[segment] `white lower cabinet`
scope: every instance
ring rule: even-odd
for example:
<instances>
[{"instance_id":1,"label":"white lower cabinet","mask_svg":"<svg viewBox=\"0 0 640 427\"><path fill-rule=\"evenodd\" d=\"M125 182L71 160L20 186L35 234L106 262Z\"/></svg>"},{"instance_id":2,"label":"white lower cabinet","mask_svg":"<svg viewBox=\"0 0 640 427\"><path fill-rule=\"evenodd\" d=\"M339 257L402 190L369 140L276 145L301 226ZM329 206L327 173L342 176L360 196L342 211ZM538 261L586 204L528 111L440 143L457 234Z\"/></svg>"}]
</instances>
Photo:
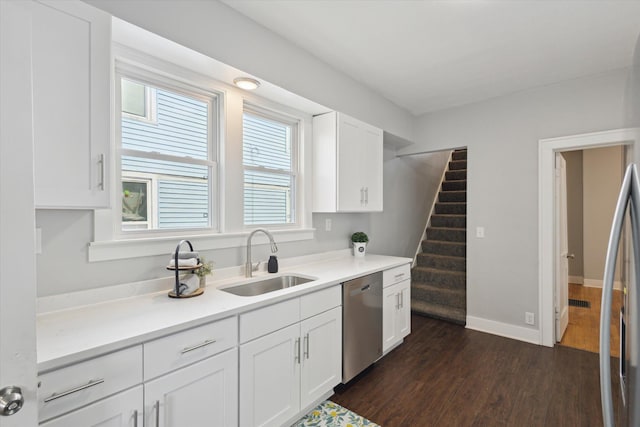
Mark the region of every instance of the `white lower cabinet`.
<instances>
[{"instance_id":1,"label":"white lower cabinet","mask_svg":"<svg viewBox=\"0 0 640 427\"><path fill-rule=\"evenodd\" d=\"M43 427L71 427L75 426L90 427L135 427L142 426L143 418L143 410L142 406L143 398L143 387L140 385L129 390L121 392L115 395L99 401L50 421L40 424Z\"/></svg>"},{"instance_id":2,"label":"white lower cabinet","mask_svg":"<svg viewBox=\"0 0 640 427\"><path fill-rule=\"evenodd\" d=\"M289 421L303 409L321 397L339 383L341 378L341 346L342 314L341 307L336 307L330 310L261 337L240 346L240 426L280 426Z\"/></svg>"},{"instance_id":3,"label":"white lower cabinet","mask_svg":"<svg viewBox=\"0 0 640 427\"><path fill-rule=\"evenodd\" d=\"M411 280L405 280L383 288L383 353L387 351L403 340L410 332L410 290Z\"/></svg>"},{"instance_id":4,"label":"white lower cabinet","mask_svg":"<svg viewBox=\"0 0 640 427\"><path fill-rule=\"evenodd\" d=\"M237 347L223 353L162 376L154 380L144 383L144 397L145 427L207 427L212 426L229 427L237 425L238 368Z\"/></svg>"}]
</instances>

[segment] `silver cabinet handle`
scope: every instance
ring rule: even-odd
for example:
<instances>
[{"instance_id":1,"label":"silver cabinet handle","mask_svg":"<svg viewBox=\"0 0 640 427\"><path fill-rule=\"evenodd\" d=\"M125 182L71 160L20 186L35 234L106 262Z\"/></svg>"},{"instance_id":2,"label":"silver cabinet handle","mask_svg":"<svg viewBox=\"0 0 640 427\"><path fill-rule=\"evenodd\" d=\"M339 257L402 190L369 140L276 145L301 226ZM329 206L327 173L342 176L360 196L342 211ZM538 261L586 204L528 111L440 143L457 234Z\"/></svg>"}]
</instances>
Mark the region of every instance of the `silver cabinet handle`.
<instances>
[{"instance_id":1,"label":"silver cabinet handle","mask_svg":"<svg viewBox=\"0 0 640 427\"><path fill-rule=\"evenodd\" d=\"M156 427L159 427L160 423L159 419L160 413L160 403L158 399L154 405L155 413L155 423Z\"/></svg>"},{"instance_id":2,"label":"silver cabinet handle","mask_svg":"<svg viewBox=\"0 0 640 427\"><path fill-rule=\"evenodd\" d=\"M306 359L309 359L309 334L307 333L304 338L304 345L305 349L304 351L304 355Z\"/></svg>"},{"instance_id":3,"label":"silver cabinet handle","mask_svg":"<svg viewBox=\"0 0 640 427\"><path fill-rule=\"evenodd\" d=\"M364 202L364 187L361 187L360 192L361 197L360 200L361 206Z\"/></svg>"},{"instance_id":4,"label":"silver cabinet handle","mask_svg":"<svg viewBox=\"0 0 640 427\"><path fill-rule=\"evenodd\" d=\"M296 338L295 342L294 359L296 363L300 364L300 338Z\"/></svg>"},{"instance_id":5,"label":"silver cabinet handle","mask_svg":"<svg viewBox=\"0 0 640 427\"><path fill-rule=\"evenodd\" d=\"M365 190L365 205L369 204L368 203L368 187L366 187Z\"/></svg>"},{"instance_id":6,"label":"silver cabinet handle","mask_svg":"<svg viewBox=\"0 0 640 427\"><path fill-rule=\"evenodd\" d=\"M400 299L400 308L403 308L404 306L404 297L403 292L401 292L399 293Z\"/></svg>"},{"instance_id":7,"label":"silver cabinet handle","mask_svg":"<svg viewBox=\"0 0 640 427\"><path fill-rule=\"evenodd\" d=\"M199 344L189 347L187 347L182 350L181 349L181 354L184 354L203 347L210 345L216 342L216 340L212 339L203 342Z\"/></svg>"},{"instance_id":8,"label":"silver cabinet handle","mask_svg":"<svg viewBox=\"0 0 640 427\"><path fill-rule=\"evenodd\" d=\"M66 391L59 393L54 393L50 396L44 399L44 402L47 403L55 400L69 395L98 385L104 383L104 379L99 379L97 380L93 380L86 384L81 386L76 387Z\"/></svg>"},{"instance_id":9,"label":"silver cabinet handle","mask_svg":"<svg viewBox=\"0 0 640 427\"><path fill-rule=\"evenodd\" d=\"M98 183L98 187L101 191L105 189L105 184L104 180L105 176L105 158L104 160L105 155L100 153L98 162L100 165L100 179Z\"/></svg>"},{"instance_id":10,"label":"silver cabinet handle","mask_svg":"<svg viewBox=\"0 0 640 427\"><path fill-rule=\"evenodd\" d=\"M567 253L566 258L571 259L575 259L575 254L568 254Z\"/></svg>"},{"instance_id":11,"label":"silver cabinet handle","mask_svg":"<svg viewBox=\"0 0 640 427\"><path fill-rule=\"evenodd\" d=\"M134 422L134 426L132 427L138 427L138 410L134 410L133 416Z\"/></svg>"},{"instance_id":12,"label":"silver cabinet handle","mask_svg":"<svg viewBox=\"0 0 640 427\"><path fill-rule=\"evenodd\" d=\"M396 279L402 278L405 274L406 273L399 273L401 274L397 274L393 277Z\"/></svg>"}]
</instances>

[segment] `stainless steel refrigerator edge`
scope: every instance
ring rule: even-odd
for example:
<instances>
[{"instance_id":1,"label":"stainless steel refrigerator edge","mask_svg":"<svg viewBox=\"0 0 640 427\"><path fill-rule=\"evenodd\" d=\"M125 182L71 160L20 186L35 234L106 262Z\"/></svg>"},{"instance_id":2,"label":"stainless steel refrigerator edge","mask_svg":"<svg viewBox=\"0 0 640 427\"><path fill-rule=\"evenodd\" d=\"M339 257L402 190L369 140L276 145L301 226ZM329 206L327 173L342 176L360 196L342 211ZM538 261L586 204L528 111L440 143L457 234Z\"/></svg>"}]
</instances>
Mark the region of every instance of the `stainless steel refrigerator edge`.
<instances>
[{"instance_id":1,"label":"stainless steel refrigerator edge","mask_svg":"<svg viewBox=\"0 0 640 427\"><path fill-rule=\"evenodd\" d=\"M626 170L617 204L608 246L603 285L600 327L600 375L603 422L605 427L615 427L615 414L617 410L621 426L640 426L640 372L638 368L640 344L640 326L638 315L640 293L637 292L637 288L640 270L640 183L636 165L630 164ZM620 407L614 408L613 394L619 391L612 389L610 341L610 321L611 317L613 285L616 263L625 215L629 206L632 243L631 254L630 275L623 291L623 305L620 315L620 353L618 374L620 379Z\"/></svg>"},{"instance_id":2,"label":"stainless steel refrigerator edge","mask_svg":"<svg viewBox=\"0 0 640 427\"><path fill-rule=\"evenodd\" d=\"M342 382L346 383L382 356L382 284L383 278L382 271L343 283L343 375Z\"/></svg>"}]
</instances>

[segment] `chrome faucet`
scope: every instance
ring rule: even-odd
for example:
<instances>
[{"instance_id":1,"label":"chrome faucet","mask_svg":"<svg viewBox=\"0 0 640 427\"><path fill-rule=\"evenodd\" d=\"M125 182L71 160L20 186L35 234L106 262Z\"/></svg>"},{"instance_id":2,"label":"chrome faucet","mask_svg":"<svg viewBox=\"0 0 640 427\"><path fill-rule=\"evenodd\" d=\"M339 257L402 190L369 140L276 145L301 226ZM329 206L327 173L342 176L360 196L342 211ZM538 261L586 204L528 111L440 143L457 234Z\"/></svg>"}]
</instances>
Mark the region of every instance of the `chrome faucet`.
<instances>
[{"instance_id":1,"label":"chrome faucet","mask_svg":"<svg viewBox=\"0 0 640 427\"><path fill-rule=\"evenodd\" d=\"M274 253L278 250L275 240L271 233L265 229L259 228L252 231L249 235L247 241L247 255L245 267L245 277L252 277L252 273L254 268L252 263L251 256L251 241L253 236L258 232L263 232L269 239L271 247L271 252ZM256 266L259 265L259 261Z\"/></svg>"}]
</instances>

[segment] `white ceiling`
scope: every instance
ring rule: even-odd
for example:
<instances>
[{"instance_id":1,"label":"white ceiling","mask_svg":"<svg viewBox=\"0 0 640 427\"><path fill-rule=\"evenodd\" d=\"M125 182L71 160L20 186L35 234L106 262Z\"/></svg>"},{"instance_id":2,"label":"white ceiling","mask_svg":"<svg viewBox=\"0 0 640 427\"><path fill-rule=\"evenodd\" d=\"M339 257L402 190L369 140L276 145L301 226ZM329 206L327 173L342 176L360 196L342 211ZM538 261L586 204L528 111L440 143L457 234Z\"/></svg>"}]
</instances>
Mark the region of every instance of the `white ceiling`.
<instances>
[{"instance_id":1,"label":"white ceiling","mask_svg":"<svg viewBox=\"0 0 640 427\"><path fill-rule=\"evenodd\" d=\"M640 29L640 1L578 1L548 0L526 1L517 0L503 1L472 0L466 1L338 0L221 0L226 4L255 21L287 39L416 115L490 98L534 87L629 66Z\"/></svg>"}]
</instances>

